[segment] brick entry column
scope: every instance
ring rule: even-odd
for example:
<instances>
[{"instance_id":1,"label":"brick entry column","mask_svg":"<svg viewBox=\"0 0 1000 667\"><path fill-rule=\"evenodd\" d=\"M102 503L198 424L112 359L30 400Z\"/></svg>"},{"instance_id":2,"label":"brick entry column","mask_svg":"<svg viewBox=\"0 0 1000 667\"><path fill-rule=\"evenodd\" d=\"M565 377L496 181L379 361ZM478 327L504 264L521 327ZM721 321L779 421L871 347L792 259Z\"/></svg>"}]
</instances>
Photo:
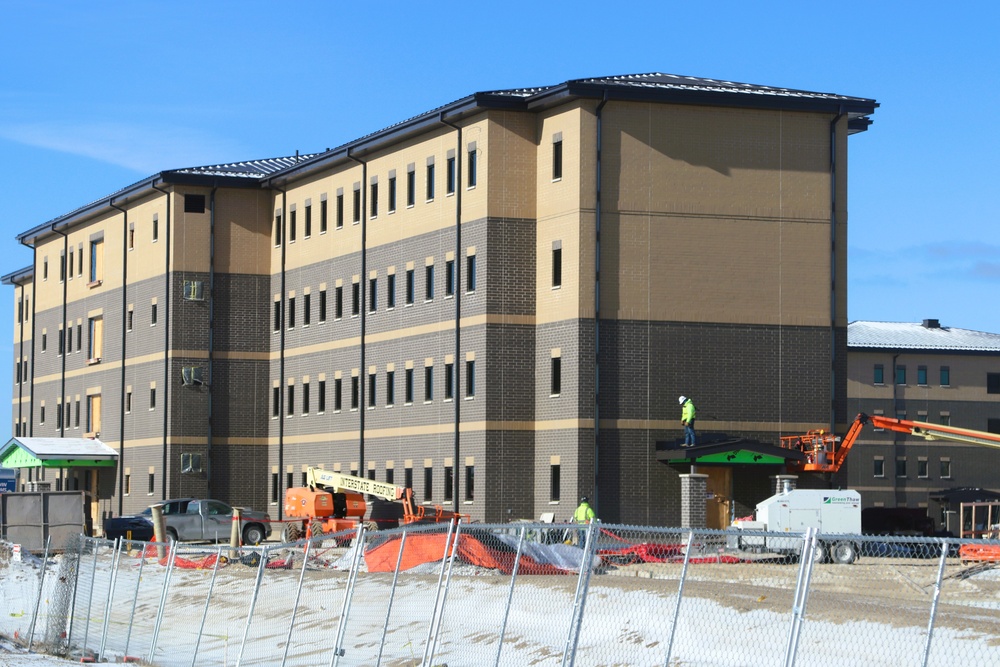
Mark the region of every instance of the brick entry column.
<instances>
[{"instance_id":1,"label":"brick entry column","mask_svg":"<svg viewBox=\"0 0 1000 667\"><path fill-rule=\"evenodd\" d=\"M789 490L795 490L797 487L797 481L798 477L795 475L777 475L770 478L774 483L772 488L775 495L783 493L784 491L785 482L787 481L788 483Z\"/></svg>"},{"instance_id":2,"label":"brick entry column","mask_svg":"<svg viewBox=\"0 0 1000 667\"><path fill-rule=\"evenodd\" d=\"M706 495L708 475L692 473L680 475L681 485L681 527L692 528L703 528L707 527L706 510Z\"/></svg>"}]
</instances>

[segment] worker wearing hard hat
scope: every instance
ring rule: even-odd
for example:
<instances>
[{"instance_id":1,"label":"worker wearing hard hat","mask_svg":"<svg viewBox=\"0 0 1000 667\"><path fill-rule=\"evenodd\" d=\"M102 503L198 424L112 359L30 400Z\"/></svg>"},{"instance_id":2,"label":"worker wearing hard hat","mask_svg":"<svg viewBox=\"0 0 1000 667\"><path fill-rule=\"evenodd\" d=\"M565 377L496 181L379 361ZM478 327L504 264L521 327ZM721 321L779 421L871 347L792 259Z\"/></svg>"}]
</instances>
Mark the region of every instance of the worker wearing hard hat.
<instances>
[{"instance_id":1,"label":"worker wearing hard hat","mask_svg":"<svg viewBox=\"0 0 1000 667\"><path fill-rule=\"evenodd\" d=\"M574 512L573 521L578 524L588 524L596 518L596 514L589 504L589 499L585 495L581 499L580 504Z\"/></svg>"},{"instance_id":2,"label":"worker wearing hard hat","mask_svg":"<svg viewBox=\"0 0 1000 667\"><path fill-rule=\"evenodd\" d=\"M683 447L690 447L696 445L696 436L694 427L696 416L696 409L692 400L682 395L679 397L678 402L681 406L682 410L681 422L684 427L685 433Z\"/></svg>"}]
</instances>

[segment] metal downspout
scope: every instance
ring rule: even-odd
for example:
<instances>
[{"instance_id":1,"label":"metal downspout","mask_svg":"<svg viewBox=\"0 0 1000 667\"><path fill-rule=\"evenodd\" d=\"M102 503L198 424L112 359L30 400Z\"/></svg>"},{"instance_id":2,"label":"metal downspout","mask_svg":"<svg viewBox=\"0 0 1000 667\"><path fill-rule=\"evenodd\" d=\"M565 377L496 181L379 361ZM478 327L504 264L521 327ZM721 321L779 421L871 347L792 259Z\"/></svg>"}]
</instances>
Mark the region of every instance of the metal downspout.
<instances>
[{"instance_id":1,"label":"metal downspout","mask_svg":"<svg viewBox=\"0 0 1000 667\"><path fill-rule=\"evenodd\" d=\"M283 477L284 445L285 396L287 385L285 378L285 356L287 312L286 307L286 272L287 224L288 215L287 206L287 191L275 186L271 186L281 194L281 248L280 271L280 287L278 307L280 316L279 327L279 381L278 404L278 485L279 495L277 499L277 517L279 521L283 519L283 504L280 492Z\"/></svg>"},{"instance_id":2,"label":"metal downspout","mask_svg":"<svg viewBox=\"0 0 1000 667\"><path fill-rule=\"evenodd\" d=\"M60 397L65 399L66 373L66 361L68 349L66 345L67 309L68 281L69 277L68 268L68 235L58 230L53 223L51 231L62 236L64 240L63 254L61 259L60 272L62 277L63 287L63 297L61 322L63 329L62 336L63 346L61 360L60 383ZM65 425L60 415L60 437L64 437Z\"/></svg>"},{"instance_id":3,"label":"metal downspout","mask_svg":"<svg viewBox=\"0 0 1000 667\"><path fill-rule=\"evenodd\" d=\"M168 433L169 422L168 417L168 406L170 386L169 378L170 362L170 340L169 336L171 280L170 272L171 234L171 197L169 192L161 189L154 182L150 187L166 195L165 230L165 266L164 271L165 279L164 330L164 370L163 409L162 470L163 479L161 483L161 500L167 499Z\"/></svg>"},{"instance_id":4,"label":"metal downspout","mask_svg":"<svg viewBox=\"0 0 1000 667\"><path fill-rule=\"evenodd\" d=\"M32 335L30 369L31 382L29 386L29 406L28 433L21 432L21 436L27 436L33 433L33 421L31 417L33 413L34 395L35 357L37 353L36 346L36 331L35 322L37 294L35 287L37 283L37 248L33 245L25 244L22 239L22 244L31 248L33 253L32 274L31 335ZM18 411L19 424L23 421L23 388L27 378L22 378L21 388L19 392ZM23 357L23 328L22 330L20 351ZM24 293L22 287L22 298Z\"/></svg>"},{"instance_id":5,"label":"metal downspout","mask_svg":"<svg viewBox=\"0 0 1000 667\"><path fill-rule=\"evenodd\" d=\"M837 261L836 231L837 227L837 124L844 115L842 106L838 113L830 123L830 168L831 202L830 249L830 325L831 347L831 398L829 427L831 433L836 433L837 377L837 365L838 361L836 333L837 311L837 275L836 271Z\"/></svg>"},{"instance_id":6,"label":"metal downspout","mask_svg":"<svg viewBox=\"0 0 1000 667\"><path fill-rule=\"evenodd\" d=\"M457 514L459 510L460 450L461 390L461 296L463 291L461 287L462 246L461 235L462 201L462 128L444 119L443 111L440 116L441 122L457 131L456 165L455 177L456 181L455 262L455 361L453 365L454 371L454 446L453 479L453 509Z\"/></svg>"},{"instance_id":7,"label":"metal downspout","mask_svg":"<svg viewBox=\"0 0 1000 667\"><path fill-rule=\"evenodd\" d=\"M128 280L127 276L129 247L128 238L128 214L127 210L117 206L112 198L109 202L110 207L123 213L123 253L122 276L122 310L121 333L121 361L120 404L120 439L118 467L118 516L123 515L124 480L124 470L125 414L127 331L126 323L128 298L127 294Z\"/></svg>"},{"instance_id":8,"label":"metal downspout","mask_svg":"<svg viewBox=\"0 0 1000 667\"><path fill-rule=\"evenodd\" d=\"M20 292L20 298L18 308L19 319L18 324L18 353L16 361L16 376L21 377L17 387L17 426L14 432L20 434L19 428L22 418L22 409L23 387L27 380L21 372L24 347L24 318L25 314L24 301L25 288L23 284L19 286Z\"/></svg>"},{"instance_id":9,"label":"metal downspout","mask_svg":"<svg viewBox=\"0 0 1000 667\"><path fill-rule=\"evenodd\" d=\"M347 158L356 162L362 166L362 171L360 203L361 245L361 271L359 291L360 339L359 398L359 464L358 475L366 478L365 447L365 417L366 413L365 392L367 376L366 357L366 314L367 310L366 285L368 280L367 269L367 226L368 212L366 208L366 189L370 186L367 182L367 163L352 155L348 148Z\"/></svg>"},{"instance_id":10,"label":"metal downspout","mask_svg":"<svg viewBox=\"0 0 1000 667\"><path fill-rule=\"evenodd\" d=\"M601 170L602 162L602 111L608 100L608 93L605 89L603 98L596 108L595 214L595 257L594 312L594 415L594 465L592 499L596 511L599 506L599 435L600 403L600 298L601 285L600 280L601 256L602 190L601 186L602 178Z\"/></svg>"},{"instance_id":11,"label":"metal downspout","mask_svg":"<svg viewBox=\"0 0 1000 667\"><path fill-rule=\"evenodd\" d=\"M207 419L206 468L206 496L212 498L212 471L213 425L214 345L215 322L214 315L215 241L215 223L216 214L215 207L217 186L213 186L210 195L209 274L208 297L208 318L209 322L208 333L208 349L207 390L208 394Z\"/></svg>"}]
</instances>

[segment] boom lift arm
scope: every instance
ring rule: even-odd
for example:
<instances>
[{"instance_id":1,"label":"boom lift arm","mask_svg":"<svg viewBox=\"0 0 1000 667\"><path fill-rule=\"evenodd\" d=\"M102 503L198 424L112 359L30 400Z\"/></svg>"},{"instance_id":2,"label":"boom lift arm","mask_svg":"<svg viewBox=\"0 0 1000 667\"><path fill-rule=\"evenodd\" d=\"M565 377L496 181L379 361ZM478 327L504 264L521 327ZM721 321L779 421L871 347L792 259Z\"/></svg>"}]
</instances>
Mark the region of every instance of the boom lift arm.
<instances>
[{"instance_id":1,"label":"boom lift arm","mask_svg":"<svg viewBox=\"0 0 1000 667\"><path fill-rule=\"evenodd\" d=\"M866 423L870 423L874 428L891 430L930 440L946 441L990 447L1000 448L1000 434L991 433L941 425L859 413L843 439L822 430L811 430L805 435L781 437L781 447L802 451L807 456L805 461L789 463L788 467L791 472L838 472Z\"/></svg>"}]
</instances>

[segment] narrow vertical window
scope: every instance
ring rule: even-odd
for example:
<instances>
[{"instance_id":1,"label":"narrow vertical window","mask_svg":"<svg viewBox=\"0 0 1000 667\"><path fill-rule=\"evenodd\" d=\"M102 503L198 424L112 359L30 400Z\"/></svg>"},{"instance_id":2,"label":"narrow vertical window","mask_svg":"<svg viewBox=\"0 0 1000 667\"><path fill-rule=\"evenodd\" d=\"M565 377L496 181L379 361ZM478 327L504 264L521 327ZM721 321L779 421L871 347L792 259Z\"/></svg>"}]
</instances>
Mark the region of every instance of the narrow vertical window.
<instances>
[{"instance_id":1,"label":"narrow vertical window","mask_svg":"<svg viewBox=\"0 0 1000 667\"><path fill-rule=\"evenodd\" d=\"M158 215L154 215L152 223L152 242L158 242Z\"/></svg>"},{"instance_id":2,"label":"narrow vertical window","mask_svg":"<svg viewBox=\"0 0 1000 667\"><path fill-rule=\"evenodd\" d=\"M352 282L352 316L357 316L360 312L360 282Z\"/></svg>"},{"instance_id":3,"label":"narrow vertical window","mask_svg":"<svg viewBox=\"0 0 1000 667\"><path fill-rule=\"evenodd\" d=\"M560 464L550 464L550 502L559 502L561 494L561 468Z\"/></svg>"},{"instance_id":4,"label":"narrow vertical window","mask_svg":"<svg viewBox=\"0 0 1000 667\"><path fill-rule=\"evenodd\" d=\"M287 322L287 326L290 330L295 328L296 312L296 297L289 297L288 300L286 318Z\"/></svg>"},{"instance_id":5,"label":"narrow vertical window","mask_svg":"<svg viewBox=\"0 0 1000 667\"><path fill-rule=\"evenodd\" d=\"M412 468L408 467L404 469L404 487L411 489L413 488L413 472Z\"/></svg>"},{"instance_id":6,"label":"narrow vertical window","mask_svg":"<svg viewBox=\"0 0 1000 667\"><path fill-rule=\"evenodd\" d=\"M387 309L393 309L396 304L396 278L395 274L389 274L386 281L387 285Z\"/></svg>"},{"instance_id":7,"label":"narrow vertical window","mask_svg":"<svg viewBox=\"0 0 1000 667\"><path fill-rule=\"evenodd\" d=\"M60 265L59 278L60 282L65 281L66 279L66 257L64 252L60 252Z\"/></svg>"},{"instance_id":8,"label":"narrow vertical window","mask_svg":"<svg viewBox=\"0 0 1000 667\"><path fill-rule=\"evenodd\" d=\"M129 391L126 393L125 410L126 414L131 413L132 409L132 393L133 392Z\"/></svg>"},{"instance_id":9,"label":"narrow vertical window","mask_svg":"<svg viewBox=\"0 0 1000 667\"><path fill-rule=\"evenodd\" d=\"M43 260L43 272L42 270L43 277L43 281L48 279L48 259L46 256Z\"/></svg>"},{"instance_id":10,"label":"narrow vertical window","mask_svg":"<svg viewBox=\"0 0 1000 667\"><path fill-rule=\"evenodd\" d=\"M103 238L91 241L90 246L90 283L100 283L103 279Z\"/></svg>"},{"instance_id":11,"label":"narrow vertical window","mask_svg":"<svg viewBox=\"0 0 1000 667\"><path fill-rule=\"evenodd\" d=\"M906 365L897 365L895 369L896 376L895 383L898 385L906 385Z\"/></svg>"},{"instance_id":12,"label":"narrow vertical window","mask_svg":"<svg viewBox=\"0 0 1000 667\"><path fill-rule=\"evenodd\" d=\"M368 407L372 408L376 407L376 379L377 377L375 373L370 373L368 377Z\"/></svg>"},{"instance_id":13,"label":"narrow vertical window","mask_svg":"<svg viewBox=\"0 0 1000 667\"><path fill-rule=\"evenodd\" d=\"M155 326L157 324L158 314L157 304L153 303L151 306L151 320L150 322L151 326Z\"/></svg>"},{"instance_id":14,"label":"narrow vertical window","mask_svg":"<svg viewBox=\"0 0 1000 667\"><path fill-rule=\"evenodd\" d=\"M336 199L336 228L339 229L343 227L344 221L344 197L342 193L338 193Z\"/></svg>"},{"instance_id":15,"label":"narrow vertical window","mask_svg":"<svg viewBox=\"0 0 1000 667\"><path fill-rule=\"evenodd\" d=\"M295 388L294 384L287 385L286 408L286 416L290 417L294 415L295 407L294 409L295 401Z\"/></svg>"},{"instance_id":16,"label":"narrow vertical window","mask_svg":"<svg viewBox=\"0 0 1000 667\"><path fill-rule=\"evenodd\" d=\"M917 373L917 384L921 386L927 386L927 366L918 366Z\"/></svg>"},{"instance_id":17,"label":"narrow vertical window","mask_svg":"<svg viewBox=\"0 0 1000 667\"><path fill-rule=\"evenodd\" d=\"M562 251L560 242L556 242L553 246L552 251L552 287L554 288L561 287L562 281Z\"/></svg>"},{"instance_id":18,"label":"narrow vertical window","mask_svg":"<svg viewBox=\"0 0 1000 667\"><path fill-rule=\"evenodd\" d=\"M415 205L415 189L416 185L415 178L415 171L411 166L407 172L406 183L407 181L406 204L409 208Z\"/></svg>"},{"instance_id":19,"label":"narrow vertical window","mask_svg":"<svg viewBox=\"0 0 1000 667\"><path fill-rule=\"evenodd\" d=\"M873 383L877 385L884 384L884 368L883 364L875 364L873 372Z\"/></svg>"},{"instance_id":20,"label":"narrow vertical window","mask_svg":"<svg viewBox=\"0 0 1000 667\"><path fill-rule=\"evenodd\" d=\"M325 198L321 200L320 207L320 234L326 234L328 227L328 202Z\"/></svg>"},{"instance_id":21,"label":"narrow vertical window","mask_svg":"<svg viewBox=\"0 0 1000 667\"><path fill-rule=\"evenodd\" d=\"M148 495L153 495L155 491L155 473L150 472L148 475Z\"/></svg>"},{"instance_id":22,"label":"narrow vertical window","mask_svg":"<svg viewBox=\"0 0 1000 667\"><path fill-rule=\"evenodd\" d=\"M321 414L326 412L326 381L321 379L318 383L317 400L317 412Z\"/></svg>"},{"instance_id":23,"label":"narrow vertical window","mask_svg":"<svg viewBox=\"0 0 1000 667\"><path fill-rule=\"evenodd\" d=\"M155 410L156 406L156 388L151 386L149 396L149 410Z\"/></svg>"},{"instance_id":24,"label":"narrow vertical window","mask_svg":"<svg viewBox=\"0 0 1000 667\"><path fill-rule=\"evenodd\" d=\"M560 180L563 175L563 144L561 138L553 142L552 147L552 180Z\"/></svg>"},{"instance_id":25,"label":"narrow vertical window","mask_svg":"<svg viewBox=\"0 0 1000 667\"><path fill-rule=\"evenodd\" d=\"M343 315L343 288L339 286L335 288L335 319L340 320Z\"/></svg>"},{"instance_id":26,"label":"narrow vertical window","mask_svg":"<svg viewBox=\"0 0 1000 667\"><path fill-rule=\"evenodd\" d=\"M431 163L426 166L426 199L429 201L433 200L435 195L435 165Z\"/></svg>"},{"instance_id":27,"label":"narrow vertical window","mask_svg":"<svg viewBox=\"0 0 1000 667\"><path fill-rule=\"evenodd\" d=\"M305 238L310 238L312 234L312 209L311 205L306 205L304 208L304 234Z\"/></svg>"},{"instance_id":28,"label":"narrow vertical window","mask_svg":"<svg viewBox=\"0 0 1000 667\"><path fill-rule=\"evenodd\" d=\"M433 467L424 467L424 495L423 497L425 502L431 502L433 498Z\"/></svg>"},{"instance_id":29,"label":"narrow vertical window","mask_svg":"<svg viewBox=\"0 0 1000 667\"><path fill-rule=\"evenodd\" d=\"M293 243L296 242L297 236L297 212L294 208L290 211L288 235L289 243Z\"/></svg>"},{"instance_id":30,"label":"narrow vertical window","mask_svg":"<svg viewBox=\"0 0 1000 667\"><path fill-rule=\"evenodd\" d=\"M58 341L57 354L61 356L65 353L65 332L61 327L58 334Z\"/></svg>"},{"instance_id":31,"label":"narrow vertical window","mask_svg":"<svg viewBox=\"0 0 1000 667\"><path fill-rule=\"evenodd\" d=\"M374 313L377 309L377 278L369 278L369 312Z\"/></svg>"},{"instance_id":32,"label":"narrow vertical window","mask_svg":"<svg viewBox=\"0 0 1000 667\"><path fill-rule=\"evenodd\" d=\"M273 331L278 332L281 327L281 309L282 303L279 299L274 301L273 318Z\"/></svg>"},{"instance_id":33,"label":"narrow vertical window","mask_svg":"<svg viewBox=\"0 0 1000 667\"><path fill-rule=\"evenodd\" d=\"M473 465L465 465L465 476L464 499L466 502L470 502L474 500L474 483L475 479L474 470L475 470Z\"/></svg>"},{"instance_id":34,"label":"narrow vertical window","mask_svg":"<svg viewBox=\"0 0 1000 667\"><path fill-rule=\"evenodd\" d=\"M561 357L551 357L550 371L551 379L550 394L557 397L561 392Z\"/></svg>"},{"instance_id":35,"label":"narrow vertical window","mask_svg":"<svg viewBox=\"0 0 1000 667\"><path fill-rule=\"evenodd\" d=\"M310 411L310 382L304 382L302 389L302 415L308 415Z\"/></svg>"},{"instance_id":36,"label":"narrow vertical window","mask_svg":"<svg viewBox=\"0 0 1000 667\"><path fill-rule=\"evenodd\" d=\"M361 218L361 194L360 185L353 190L353 212L352 223L359 223Z\"/></svg>"},{"instance_id":37,"label":"narrow vertical window","mask_svg":"<svg viewBox=\"0 0 1000 667\"><path fill-rule=\"evenodd\" d=\"M378 216L378 182L374 182L370 184L370 217L375 218Z\"/></svg>"},{"instance_id":38,"label":"narrow vertical window","mask_svg":"<svg viewBox=\"0 0 1000 667\"><path fill-rule=\"evenodd\" d=\"M433 265L425 266L425 301L431 301L434 297L434 269Z\"/></svg>"},{"instance_id":39,"label":"narrow vertical window","mask_svg":"<svg viewBox=\"0 0 1000 667\"><path fill-rule=\"evenodd\" d=\"M445 466L444 471L444 501L452 501L454 484L453 477L453 466Z\"/></svg>"},{"instance_id":40,"label":"narrow vertical window","mask_svg":"<svg viewBox=\"0 0 1000 667\"><path fill-rule=\"evenodd\" d=\"M405 369L404 382L404 400L407 405L413 403L414 385L413 369L410 368Z\"/></svg>"},{"instance_id":41,"label":"narrow vertical window","mask_svg":"<svg viewBox=\"0 0 1000 667\"><path fill-rule=\"evenodd\" d=\"M272 393L272 418L276 418L280 416L280 399L281 401L280 387L274 387Z\"/></svg>"},{"instance_id":42,"label":"narrow vertical window","mask_svg":"<svg viewBox=\"0 0 1000 667\"><path fill-rule=\"evenodd\" d=\"M452 400L454 397L454 364L446 363L444 375L445 384L444 399L447 400Z\"/></svg>"},{"instance_id":43,"label":"narrow vertical window","mask_svg":"<svg viewBox=\"0 0 1000 667\"><path fill-rule=\"evenodd\" d=\"M465 395L467 399L475 396L475 360L467 360L466 365L465 377L466 383L466 390Z\"/></svg>"},{"instance_id":44,"label":"narrow vertical window","mask_svg":"<svg viewBox=\"0 0 1000 667\"><path fill-rule=\"evenodd\" d=\"M473 145L468 152L467 157L467 185L469 188L473 188L477 186L478 154L476 148Z\"/></svg>"},{"instance_id":45,"label":"narrow vertical window","mask_svg":"<svg viewBox=\"0 0 1000 667\"><path fill-rule=\"evenodd\" d=\"M397 186L397 181L394 175L388 179L388 211L391 213L396 210Z\"/></svg>"},{"instance_id":46,"label":"narrow vertical window","mask_svg":"<svg viewBox=\"0 0 1000 667\"><path fill-rule=\"evenodd\" d=\"M448 157L446 163L446 194L454 194L456 188L457 178L457 172L456 174L457 165L455 157Z\"/></svg>"},{"instance_id":47,"label":"narrow vertical window","mask_svg":"<svg viewBox=\"0 0 1000 667\"><path fill-rule=\"evenodd\" d=\"M940 366L940 386L950 386L950 366Z\"/></svg>"},{"instance_id":48,"label":"narrow vertical window","mask_svg":"<svg viewBox=\"0 0 1000 667\"><path fill-rule=\"evenodd\" d=\"M406 283L405 287L406 291L406 305L411 305L414 303L415 291L415 286L414 271L411 269L406 271Z\"/></svg>"},{"instance_id":49,"label":"narrow vertical window","mask_svg":"<svg viewBox=\"0 0 1000 667\"><path fill-rule=\"evenodd\" d=\"M394 371L387 371L386 376L386 406L394 406Z\"/></svg>"},{"instance_id":50,"label":"narrow vertical window","mask_svg":"<svg viewBox=\"0 0 1000 667\"><path fill-rule=\"evenodd\" d=\"M469 293L475 292L476 288L476 270L477 266L476 261L476 254L467 255L466 265L466 292Z\"/></svg>"},{"instance_id":51,"label":"narrow vertical window","mask_svg":"<svg viewBox=\"0 0 1000 667\"><path fill-rule=\"evenodd\" d=\"M336 378L334 382L334 409L336 412L340 412L342 408L342 378Z\"/></svg>"},{"instance_id":52,"label":"narrow vertical window","mask_svg":"<svg viewBox=\"0 0 1000 667\"><path fill-rule=\"evenodd\" d=\"M360 380L359 376L355 375L351 379L351 410L358 410L360 399Z\"/></svg>"},{"instance_id":53,"label":"narrow vertical window","mask_svg":"<svg viewBox=\"0 0 1000 667\"><path fill-rule=\"evenodd\" d=\"M78 398L75 402L74 423L74 428L79 428L80 424L81 406L81 402ZM131 410L131 391L129 394L129 405Z\"/></svg>"},{"instance_id":54,"label":"narrow vertical window","mask_svg":"<svg viewBox=\"0 0 1000 667\"><path fill-rule=\"evenodd\" d=\"M322 323L326 321L327 315L327 293L325 289L319 292L319 322Z\"/></svg>"},{"instance_id":55,"label":"narrow vertical window","mask_svg":"<svg viewBox=\"0 0 1000 667\"><path fill-rule=\"evenodd\" d=\"M274 244L276 246L280 246L282 241L282 216L280 212L276 214L274 220L274 232L273 230Z\"/></svg>"},{"instance_id":56,"label":"narrow vertical window","mask_svg":"<svg viewBox=\"0 0 1000 667\"><path fill-rule=\"evenodd\" d=\"M134 323L134 311L132 307L129 307L127 311L127 331L132 331Z\"/></svg>"},{"instance_id":57,"label":"narrow vertical window","mask_svg":"<svg viewBox=\"0 0 1000 667\"><path fill-rule=\"evenodd\" d=\"M454 260L448 260L446 263L446 276L445 293L446 297L452 297L455 293L455 281L456 277L455 272L455 264Z\"/></svg>"},{"instance_id":58,"label":"narrow vertical window","mask_svg":"<svg viewBox=\"0 0 1000 667\"><path fill-rule=\"evenodd\" d=\"M306 293L303 297L304 302L303 305L303 326L309 326L311 323L311 293Z\"/></svg>"},{"instance_id":59,"label":"narrow vertical window","mask_svg":"<svg viewBox=\"0 0 1000 667\"><path fill-rule=\"evenodd\" d=\"M433 366L425 366L425 396L424 398L425 402L429 402L433 400Z\"/></svg>"}]
</instances>

